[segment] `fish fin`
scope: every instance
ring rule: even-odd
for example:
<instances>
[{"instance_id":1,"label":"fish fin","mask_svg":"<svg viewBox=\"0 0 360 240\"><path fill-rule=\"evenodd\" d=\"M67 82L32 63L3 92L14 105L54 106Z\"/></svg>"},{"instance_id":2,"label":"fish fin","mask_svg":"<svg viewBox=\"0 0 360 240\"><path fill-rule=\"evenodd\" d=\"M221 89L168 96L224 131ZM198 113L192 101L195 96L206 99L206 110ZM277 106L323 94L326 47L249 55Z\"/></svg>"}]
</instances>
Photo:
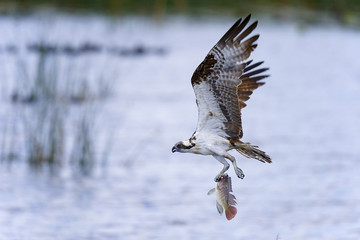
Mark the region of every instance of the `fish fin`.
<instances>
[{"instance_id":1,"label":"fish fin","mask_svg":"<svg viewBox=\"0 0 360 240\"><path fill-rule=\"evenodd\" d=\"M235 195L233 193L229 192L229 194L228 205L233 206L237 204Z\"/></svg>"},{"instance_id":2,"label":"fish fin","mask_svg":"<svg viewBox=\"0 0 360 240\"><path fill-rule=\"evenodd\" d=\"M214 193L215 192L215 188L213 188L209 190L207 194L208 195L210 195Z\"/></svg>"},{"instance_id":3,"label":"fish fin","mask_svg":"<svg viewBox=\"0 0 360 240\"><path fill-rule=\"evenodd\" d=\"M222 206L221 206L219 202L216 202L216 206L219 214L222 215L224 210Z\"/></svg>"},{"instance_id":4,"label":"fish fin","mask_svg":"<svg viewBox=\"0 0 360 240\"><path fill-rule=\"evenodd\" d=\"M229 221L234 218L237 213L237 211L236 207L232 206L230 206L225 210L225 214L228 221L229 219Z\"/></svg>"}]
</instances>

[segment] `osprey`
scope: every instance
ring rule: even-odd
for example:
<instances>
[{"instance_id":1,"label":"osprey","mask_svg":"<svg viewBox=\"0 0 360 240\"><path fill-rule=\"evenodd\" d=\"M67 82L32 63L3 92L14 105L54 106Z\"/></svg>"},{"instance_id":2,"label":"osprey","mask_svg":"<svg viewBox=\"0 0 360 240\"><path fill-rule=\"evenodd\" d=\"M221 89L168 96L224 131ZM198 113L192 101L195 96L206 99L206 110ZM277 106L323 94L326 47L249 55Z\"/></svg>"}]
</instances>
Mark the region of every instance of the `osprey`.
<instances>
[{"instance_id":1,"label":"osprey","mask_svg":"<svg viewBox=\"0 0 360 240\"><path fill-rule=\"evenodd\" d=\"M248 59L251 53L257 46L256 41L260 35L256 35L246 38L257 27L257 21L246 27L249 22L251 15L248 15L244 20L240 19L232 26L210 51L194 72L191 79L191 83L195 93L198 110L198 120L196 130L189 139L176 143L172 149L172 152L192 153L206 155L211 155L217 160L224 165L223 168L214 180L217 182L226 176L226 172L230 166L226 159L231 161L237 176L242 179L244 178L244 173L237 165L234 157L227 152L234 149L244 156L264 162L272 163L270 157L256 146L240 141L243 136L241 117L241 109L246 106L245 102L248 100L253 91L265 83L259 81L269 76L262 74L269 68L258 68L264 62L258 62L254 63Z\"/></svg>"}]
</instances>

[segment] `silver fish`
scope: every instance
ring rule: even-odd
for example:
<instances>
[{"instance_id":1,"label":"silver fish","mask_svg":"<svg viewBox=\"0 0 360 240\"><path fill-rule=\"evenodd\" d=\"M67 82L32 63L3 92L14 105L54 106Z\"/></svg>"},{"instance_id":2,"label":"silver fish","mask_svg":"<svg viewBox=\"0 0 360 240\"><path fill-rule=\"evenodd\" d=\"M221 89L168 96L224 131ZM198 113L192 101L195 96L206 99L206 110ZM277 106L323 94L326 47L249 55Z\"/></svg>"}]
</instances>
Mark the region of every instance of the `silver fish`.
<instances>
[{"instance_id":1,"label":"silver fish","mask_svg":"<svg viewBox=\"0 0 360 240\"><path fill-rule=\"evenodd\" d=\"M218 211L220 215L222 215L225 208L225 215L228 221L234 218L237 213L237 210L235 206L236 204L236 198L232 192L232 188L231 179L228 175L226 175L221 178L219 182L217 183L216 188L211 189L208 193L208 195L212 194L214 191L216 194L216 206Z\"/></svg>"}]
</instances>

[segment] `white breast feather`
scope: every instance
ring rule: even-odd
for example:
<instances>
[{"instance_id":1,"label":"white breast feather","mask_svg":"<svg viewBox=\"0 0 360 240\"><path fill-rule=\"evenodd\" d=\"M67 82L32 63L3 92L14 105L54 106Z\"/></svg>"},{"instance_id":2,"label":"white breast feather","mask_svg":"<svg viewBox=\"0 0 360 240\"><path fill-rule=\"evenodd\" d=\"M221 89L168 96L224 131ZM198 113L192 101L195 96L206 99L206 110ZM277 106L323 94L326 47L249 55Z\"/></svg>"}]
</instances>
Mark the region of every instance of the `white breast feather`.
<instances>
[{"instance_id":1,"label":"white breast feather","mask_svg":"<svg viewBox=\"0 0 360 240\"><path fill-rule=\"evenodd\" d=\"M227 135L224 130L224 122L227 121L220 108L216 99L210 89L210 86L205 82L203 82L194 86L194 91L197 99L198 107L198 121L197 125L196 132L206 131L210 134L214 134L218 135L222 137L226 137Z\"/></svg>"}]
</instances>

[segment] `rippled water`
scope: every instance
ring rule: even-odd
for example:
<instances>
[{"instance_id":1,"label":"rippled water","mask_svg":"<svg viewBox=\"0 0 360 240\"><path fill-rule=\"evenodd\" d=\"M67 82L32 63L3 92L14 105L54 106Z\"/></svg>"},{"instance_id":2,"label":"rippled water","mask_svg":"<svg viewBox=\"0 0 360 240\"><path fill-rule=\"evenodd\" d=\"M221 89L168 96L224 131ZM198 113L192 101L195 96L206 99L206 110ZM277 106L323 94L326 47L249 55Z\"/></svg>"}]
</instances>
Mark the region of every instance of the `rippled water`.
<instances>
[{"instance_id":1,"label":"rippled water","mask_svg":"<svg viewBox=\"0 0 360 240\"><path fill-rule=\"evenodd\" d=\"M45 168L41 171L34 172L20 159L1 164L0 185L0 239L245 239L327 239L360 239L360 177L357 165L359 161L360 70L357 58L360 51L360 32L342 27L321 26L301 28L292 23L268 22L262 19L257 30L261 35L258 48L253 56L270 67L271 77L265 80L267 84L254 92L243 113L244 140L260 146L273 158L273 164L264 164L235 155L246 176L244 180L237 179L232 169L228 172L233 178L233 188L238 201L238 215L230 222L216 212L214 196L206 196L207 191L215 185L213 178L222 166L211 157L170 153L174 142L190 137L195 127L197 118L195 99L190 83L192 72L213 45L236 19L197 19L171 18L161 23L139 18L108 19L96 16L78 16L54 15L48 19L52 27L46 27L41 17L31 16L18 19L1 16L0 26L2 30L0 60L1 88L0 127L18 118L10 113L15 110L10 98L16 71L14 54L6 51L4 47L12 44L20 48L41 38L61 44L79 44L93 42L105 47L118 46L132 48L138 46L165 48L165 53L136 56L116 56L104 51L78 59L87 76L102 75L113 77L110 96L100 101L95 112L98 125L95 140L101 146L112 145L107 161L97 162L92 176L82 177L70 171L71 164L65 163L55 176ZM19 129L14 141L23 141ZM24 150L20 148L16 150L21 157ZM95 154L102 156L102 148ZM24 57L31 62L26 52Z\"/></svg>"}]
</instances>

